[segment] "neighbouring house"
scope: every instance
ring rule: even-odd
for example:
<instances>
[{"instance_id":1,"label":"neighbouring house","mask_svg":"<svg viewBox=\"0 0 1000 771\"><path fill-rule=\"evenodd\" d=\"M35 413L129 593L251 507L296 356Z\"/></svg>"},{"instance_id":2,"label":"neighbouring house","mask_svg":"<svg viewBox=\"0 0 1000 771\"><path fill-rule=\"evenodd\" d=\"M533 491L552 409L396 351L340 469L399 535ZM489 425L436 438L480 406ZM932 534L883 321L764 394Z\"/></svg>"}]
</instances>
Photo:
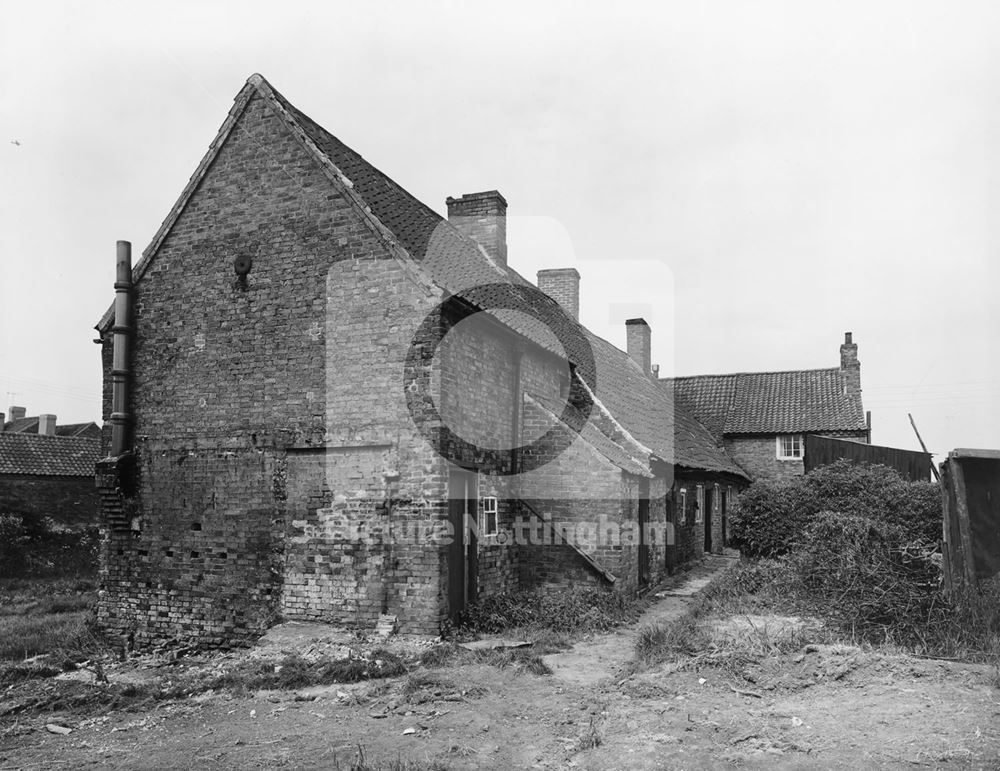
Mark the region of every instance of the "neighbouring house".
<instances>
[{"instance_id":1,"label":"neighbouring house","mask_svg":"<svg viewBox=\"0 0 1000 771\"><path fill-rule=\"evenodd\" d=\"M579 321L579 274L570 268L540 271L537 288L507 263L506 200L495 190L449 198L445 220L289 103L258 74L248 80L194 175L134 269L127 242L119 242L115 303L98 324L104 368L104 458L96 465L104 522L99 622L140 644L182 638L213 644L252 638L280 619L313 619L371 629L389 616L403 632L434 634L481 596L522 588L585 584L634 593L682 564L723 547L725 506L748 476L704 426L657 384L649 362L650 329L640 318L627 322L627 353L590 333Z\"/></svg>"},{"instance_id":2,"label":"neighbouring house","mask_svg":"<svg viewBox=\"0 0 1000 771\"><path fill-rule=\"evenodd\" d=\"M659 379L660 387L694 415L724 446L728 454L754 479L787 479L805 473L805 435L812 434L869 443L871 438L870 416L865 413L861 400L860 364L851 332L847 332L840 348L840 366L835 368L693 376Z\"/></svg>"},{"instance_id":3,"label":"neighbouring house","mask_svg":"<svg viewBox=\"0 0 1000 771\"><path fill-rule=\"evenodd\" d=\"M58 424L56 414L44 414L33 416L27 416L25 407L10 406L8 410L9 421L4 422L4 415L0 412L0 431L11 433L25 433L73 437L85 437L98 440L101 436L101 429L96 422L75 423L69 424Z\"/></svg>"},{"instance_id":4,"label":"neighbouring house","mask_svg":"<svg viewBox=\"0 0 1000 771\"><path fill-rule=\"evenodd\" d=\"M59 435L54 416L43 415L33 419L25 419L19 408L13 407L9 411L17 417L5 424L0 414L0 486L0 514L22 516L29 524L49 518L63 527L76 528L95 525L98 519L99 497L94 484L94 464L100 456L100 439L84 435ZM18 431L18 423L22 420L36 420L35 430Z\"/></svg>"}]
</instances>

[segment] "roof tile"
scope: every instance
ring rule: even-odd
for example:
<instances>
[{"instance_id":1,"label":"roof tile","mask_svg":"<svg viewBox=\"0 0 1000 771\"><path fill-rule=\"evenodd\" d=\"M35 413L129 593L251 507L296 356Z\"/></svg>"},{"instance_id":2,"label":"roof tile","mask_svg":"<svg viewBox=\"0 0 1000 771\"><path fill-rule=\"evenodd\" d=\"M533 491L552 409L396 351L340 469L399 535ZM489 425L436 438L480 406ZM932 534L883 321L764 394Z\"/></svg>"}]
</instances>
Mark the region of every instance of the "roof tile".
<instances>
[{"instance_id":1,"label":"roof tile","mask_svg":"<svg viewBox=\"0 0 1000 771\"><path fill-rule=\"evenodd\" d=\"M94 476L95 464L100 454L100 441L94 438L49 436L27 433L5 433L0 433L0 474L36 475L41 476Z\"/></svg>"},{"instance_id":2,"label":"roof tile","mask_svg":"<svg viewBox=\"0 0 1000 771\"><path fill-rule=\"evenodd\" d=\"M664 389L673 389L677 401L690 409L718 438L725 434L756 433L796 433L816 431L864 431L867 427L860 394L845 394L845 382L839 368L680 377L660 381Z\"/></svg>"}]
</instances>

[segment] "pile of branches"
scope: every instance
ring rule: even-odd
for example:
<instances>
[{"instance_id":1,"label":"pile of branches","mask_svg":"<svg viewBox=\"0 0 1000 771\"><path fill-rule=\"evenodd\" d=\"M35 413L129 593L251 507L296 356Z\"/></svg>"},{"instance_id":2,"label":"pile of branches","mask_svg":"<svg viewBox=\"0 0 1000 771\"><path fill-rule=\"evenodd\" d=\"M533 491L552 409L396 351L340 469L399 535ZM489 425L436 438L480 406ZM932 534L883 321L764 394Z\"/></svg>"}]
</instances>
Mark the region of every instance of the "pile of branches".
<instances>
[{"instance_id":1,"label":"pile of branches","mask_svg":"<svg viewBox=\"0 0 1000 771\"><path fill-rule=\"evenodd\" d=\"M834 617L859 638L876 643L892 642L904 644L920 641L927 626L941 604L939 557L936 544L911 540L911 534L896 523L880 521L864 516L834 512L819 512L809 523L789 560L805 595L826 615Z\"/></svg>"}]
</instances>

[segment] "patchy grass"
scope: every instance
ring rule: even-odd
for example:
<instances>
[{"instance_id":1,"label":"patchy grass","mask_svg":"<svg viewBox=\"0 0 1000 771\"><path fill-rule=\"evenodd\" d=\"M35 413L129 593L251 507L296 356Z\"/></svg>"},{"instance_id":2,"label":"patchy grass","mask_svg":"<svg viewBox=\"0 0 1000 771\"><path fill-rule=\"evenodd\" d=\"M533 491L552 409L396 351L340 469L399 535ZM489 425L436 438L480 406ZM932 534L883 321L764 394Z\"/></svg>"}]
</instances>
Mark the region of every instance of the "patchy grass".
<instances>
[{"instance_id":1,"label":"patchy grass","mask_svg":"<svg viewBox=\"0 0 1000 771\"><path fill-rule=\"evenodd\" d=\"M212 691L221 691L240 694L261 690L291 690L315 686L392 677L405 674L409 669L402 659L388 651L376 650L369 654L353 655L343 659L323 659L308 661L297 656L287 656L282 659L245 662L221 674L189 673L174 673L170 680L135 684L112 683L96 688L89 683L50 680L19 689L37 674L24 668L11 670L7 680L0 678L0 686L10 681L15 687L6 695L0 716L58 710L83 711L144 708L157 702L183 699Z\"/></svg>"},{"instance_id":2,"label":"patchy grass","mask_svg":"<svg viewBox=\"0 0 1000 771\"><path fill-rule=\"evenodd\" d=\"M214 690L225 690L239 692L250 692L260 690L291 690L308 687L399 676L409 671L406 663L397 655L380 648L368 654L351 656L341 659L324 659L309 661L293 654L277 661L271 660L259 661L247 666L235 669L211 679L194 684L199 691Z\"/></svg>"},{"instance_id":3,"label":"patchy grass","mask_svg":"<svg viewBox=\"0 0 1000 771\"><path fill-rule=\"evenodd\" d=\"M331 768L332 771L448 771L449 767L436 761L432 762L420 761L398 758L392 760L370 761L366 758L364 749L360 744L357 749L357 754L352 760L342 761L334 757Z\"/></svg>"},{"instance_id":4,"label":"patchy grass","mask_svg":"<svg viewBox=\"0 0 1000 771\"><path fill-rule=\"evenodd\" d=\"M418 660L420 664L431 669L473 663L479 663L503 669L510 669L516 673L526 671L536 675L550 675L552 670L542 661L542 656L564 649L565 645L557 648L553 643L544 641L524 647L468 650L454 643L445 643L425 651Z\"/></svg>"},{"instance_id":5,"label":"patchy grass","mask_svg":"<svg viewBox=\"0 0 1000 771\"><path fill-rule=\"evenodd\" d=\"M92 608L96 601L96 588L94 582L88 580L68 579L2 579L0 583L0 661L19 661L38 654L51 653L70 659L85 649L93 648L94 640L89 623Z\"/></svg>"},{"instance_id":6,"label":"patchy grass","mask_svg":"<svg viewBox=\"0 0 1000 771\"><path fill-rule=\"evenodd\" d=\"M884 598L880 607L881 623L876 627L846 623L842 606L824 599L832 589L828 584L821 593L804 581L796 563L802 558L794 554L783 560L745 561L705 591L682 618L668 625L640 628L635 647L636 666L644 668L669 661L684 665L739 667L748 662L800 649L809 644L849 645L995 665L1000 679L1000 581L987 582L976 590L947 601L942 597L921 615L911 613L909 603L891 604ZM828 573L827 582L851 582L855 572L847 568ZM867 582L872 569L866 562L863 577Z\"/></svg>"},{"instance_id":7,"label":"patchy grass","mask_svg":"<svg viewBox=\"0 0 1000 771\"><path fill-rule=\"evenodd\" d=\"M459 638L471 637L482 633L493 634L510 630L531 630L573 636L607 631L636 620L649 601L608 590L587 587L561 590L549 589L528 590L487 596L473 605L462 615L459 625L451 631L452 636Z\"/></svg>"},{"instance_id":8,"label":"patchy grass","mask_svg":"<svg viewBox=\"0 0 1000 771\"><path fill-rule=\"evenodd\" d=\"M574 754L597 748L603 743L603 738L596 725L595 720L592 716L589 725L577 740L570 754Z\"/></svg>"}]
</instances>

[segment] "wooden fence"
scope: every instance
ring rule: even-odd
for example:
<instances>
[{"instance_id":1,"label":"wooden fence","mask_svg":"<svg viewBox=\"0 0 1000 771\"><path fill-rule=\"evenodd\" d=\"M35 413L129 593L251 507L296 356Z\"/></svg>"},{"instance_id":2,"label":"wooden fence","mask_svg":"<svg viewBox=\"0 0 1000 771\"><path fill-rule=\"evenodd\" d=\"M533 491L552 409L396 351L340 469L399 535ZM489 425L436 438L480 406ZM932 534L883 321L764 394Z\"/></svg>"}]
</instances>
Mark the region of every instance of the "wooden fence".
<instances>
[{"instance_id":1,"label":"wooden fence","mask_svg":"<svg viewBox=\"0 0 1000 771\"><path fill-rule=\"evenodd\" d=\"M911 481L930 481L932 460L930 454L917 451L905 450L822 436L806 435L805 444L804 464L806 473L818 467L829 464L842 458L857 462L886 465L896 470L905 478Z\"/></svg>"}]
</instances>

